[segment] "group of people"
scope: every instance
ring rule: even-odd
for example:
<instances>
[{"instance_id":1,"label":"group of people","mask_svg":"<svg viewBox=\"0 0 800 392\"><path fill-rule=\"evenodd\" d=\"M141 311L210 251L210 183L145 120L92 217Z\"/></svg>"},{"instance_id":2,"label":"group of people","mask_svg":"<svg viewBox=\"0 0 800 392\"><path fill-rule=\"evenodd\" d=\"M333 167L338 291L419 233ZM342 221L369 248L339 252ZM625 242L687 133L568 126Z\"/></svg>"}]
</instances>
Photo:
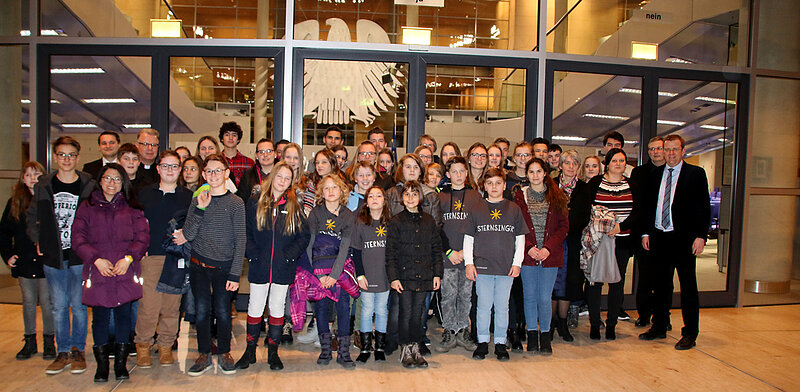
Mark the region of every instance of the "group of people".
<instances>
[{"instance_id":1,"label":"group of people","mask_svg":"<svg viewBox=\"0 0 800 392\"><path fill-rule=\"evenodd\" d=\"M508 361L510 351L551 355L554 330L566 341L572 341L568 312L582 302L589 306L590 339L616 339L615 327L621 316L625 270L632 254L639 265L636 326L653 326L638 337L645 340L664 339L668 330L674 269L680 278L684 328L675 349L690 349L697 339L699 305L694 267L705 243L710 212L707 181L703 169L683 161L684 141L679 135L652 138L648 144L649 162L631 170L620 133L606 134L600 156L583 157L540 138L514 145L502 137L489 146L474 142L463 155L458 145L449 141L438 150L434 137L423 134L415 151L396 159L379 128L372 129L349 160L340 129L332 126L324 133L324 147L305 165L301 146L287 141L259 140L254 160L237 151L243 132L235 122L223 123L218 140L207 135L199 140L194 156L187 146L159 152L158 131L140 130L136 144L120 144L119 134L108 130L97 137L102 157L77 170L81 144L65 135L52 143L56 172L47 174L38 162L26 162L0 222L0 253L21 284L26 343L16 357L24 360L36 353L36 305L42 306L44 358L54 360L46 369L47 374L84 372L88 309L92 308L93 352L97 365L94 381L107 382L112 355L116 380L128 378L127 357L133 353L140 368L152 367L151 348L157 345L159 365L171 366L182 313L196 325L198 358L186 373L197 377L213 367L212 353L223 375L254 365L261 331L266 331L267 362L271 370L284 369L277 347L305 327L321 347L317 363L326 366L333 358L346 369L373 356L379 362L399 350L401 366L426 368L428 309L435 308L444 332L433 348L440 353L462 346L477 360L487 357L493 334L495 358ZM230 354L232 295L238 290L244 263L248 266L249 299L246 323L246 349L237 362ZM600 302L603 283L609 283L607 320L601 321ZM360 351L355 361L349 356L353 336ZM601 273L616 267L616 278Z\"/></svg>"}]
</instances>

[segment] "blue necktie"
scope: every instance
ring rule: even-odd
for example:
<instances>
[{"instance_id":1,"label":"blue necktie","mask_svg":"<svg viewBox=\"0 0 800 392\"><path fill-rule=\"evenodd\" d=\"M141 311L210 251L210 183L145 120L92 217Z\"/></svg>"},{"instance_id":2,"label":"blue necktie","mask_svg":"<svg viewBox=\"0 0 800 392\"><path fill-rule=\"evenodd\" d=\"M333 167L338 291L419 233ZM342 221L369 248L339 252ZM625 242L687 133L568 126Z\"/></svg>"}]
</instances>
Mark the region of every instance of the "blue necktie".
<instances>
[{"instance_id":1,"label":"blue necktie","mask_svg":"<svg viewBox=\"0 0 800 392\"><path fill-rule=\"evenodd\" d=\"M675 168L669 168L669 173L666 182L665 189L662 206L662 228L666 231L670 223L671 200L672 182L672 174Z\"/></svg>"}]
</instances>

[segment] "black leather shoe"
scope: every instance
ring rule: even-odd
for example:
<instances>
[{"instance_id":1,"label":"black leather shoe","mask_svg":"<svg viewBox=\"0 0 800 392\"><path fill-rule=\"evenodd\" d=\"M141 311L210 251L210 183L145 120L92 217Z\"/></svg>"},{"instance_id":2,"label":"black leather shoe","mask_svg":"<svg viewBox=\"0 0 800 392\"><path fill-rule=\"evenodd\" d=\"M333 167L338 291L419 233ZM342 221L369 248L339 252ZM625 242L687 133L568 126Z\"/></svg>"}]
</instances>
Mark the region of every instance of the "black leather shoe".
<instances>
[{"instance_id":1,"label":"black leather shoe","mask_svg":"<svg viewBox=\"0 0 800 392\"><path fill-rule=\"evenodd\" d=\"M599 340L601 339L600 330L599 326L591 326L590 329L590 339L595 340Z\"/></svg>"},{"instance_id":2,"label":"black leather shoe","mask_svg":"<svg viewBox=\"0 0 800 392\"><path fill-rule=\"evenodd\" d=\"M498 360L501 361L508 361L510 358L507 348L505 344L495 344L495 354Z\"/></svg>"},{"instance_id":3,"label":"black leather shoe","mask_svg":"<svg viewBox=\"0 0 800 392\"><path fill-rule=\"evenodd\" d=\"M488 353L488 343L479 343L474 351L472 355L473 359L481 360L485 359L485 358Z\"/></svg>"},{"instance_id":4,"label":"black leather shoe","mask_svg":"<svg viewBox=\"0 0 800 392\"><path fill-rule=\"evenodd\" d=\"M640 318L636 321L635 326L638 327L645 327L649 325L650 323L649 319Z\"/></svg>"},{"instance_id":5,"label":"black leather shoe","mask_svg":"<svg viewBox=\"0 0 800 392\"><path fill-rule=\"evenodd\" d=\"M696 346L696 340L693 338L691 338L684 336L675 344L675 349L678 350L688 350Z\"/></svg>"},{"instance_id":6,"label":"black leather shoe","mask_svg":"<svg viewBox=\"0 0 800 392\"><path fill-rule=\"evenodd\" d=\"M665 339L666 337L666 333L664 332L660 332L654 331L652 328L647 331L639 335L639 339L642 340L647 340L647 341L659 339Z\"/></svg>"}]
</instances>

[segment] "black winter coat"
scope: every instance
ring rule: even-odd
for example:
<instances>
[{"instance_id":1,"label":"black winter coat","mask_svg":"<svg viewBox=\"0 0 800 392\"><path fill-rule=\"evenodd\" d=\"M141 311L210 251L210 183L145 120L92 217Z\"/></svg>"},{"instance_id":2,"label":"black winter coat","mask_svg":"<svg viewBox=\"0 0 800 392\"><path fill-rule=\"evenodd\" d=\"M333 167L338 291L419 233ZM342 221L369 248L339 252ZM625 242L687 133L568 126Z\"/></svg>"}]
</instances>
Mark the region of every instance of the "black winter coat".
<instances>
[{"instance_id":1,"label":"black winter coat","mask_svg":"<svg viewBox=\"0 0 800 392\"><path fill-rule=\"evenodd\" d=\"M392 217L387 226L386 259L387 278L389 282L399 280L403 286L404 290L421 291L433 291L433 277L443 277L443 265L442 261L443 253L441 241L440 229L431 215L424 212L420 213L412 213L405 209Z\"/></svg>"},{"instance_id":2,"label":"black winter coat","mask_svg":"<svg viewBox=\"0 0 800 392\"><path fill-rule=\"evenodd\" d=\"M31 279L36 278L44 278L43 264L36 253L36 248L34 243L30 239L26 233L27 227L26 219L24 211L20 214L19 220L15 220L10 216L11 199L9 199L2 216L0 220L0 252L7 265L9 259L14 255L18 256L15 267L10 268L13 278L22 277Z\"/></svg>"},{"instance_id":3,"label":"black winter coat","mask_svg":"<svg viewBox=\"0 0 800 392\"><path fill-rule=\"evenodd\" d=\"M287 215L285 204L279 204L272 218L272 229L258 230L257 219L257 198L251 198L246 205L246 224L247 240L245 256L249 261L248 281L252 283L259 284L272 283L288 285L294 282L296 267L296 260L306 251L310 238L309 225L301 213L301 228L292 235L284 234Z\"/></svg>"}]
</instances>

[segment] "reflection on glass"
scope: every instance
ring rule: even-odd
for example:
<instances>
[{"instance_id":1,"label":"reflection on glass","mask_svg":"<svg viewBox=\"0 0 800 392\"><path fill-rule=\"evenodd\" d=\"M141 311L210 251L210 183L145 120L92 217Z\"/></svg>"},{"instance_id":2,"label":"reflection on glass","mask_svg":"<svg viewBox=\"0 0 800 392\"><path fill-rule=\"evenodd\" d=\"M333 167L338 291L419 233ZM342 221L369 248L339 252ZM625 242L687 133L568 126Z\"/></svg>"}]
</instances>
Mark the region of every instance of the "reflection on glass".
<instances>
[{"instance_id":1,"label":"reflection on glass","mask_svg":"<svg viewBox=\"0 0 800 392\"><path fill-rule=\"evenodd\" d=\"M367 132L377 126L383 130L390 145L390 137L395 139L395 145L399 147L404 145L406 121L406 100L408 63L338 61L305 59L304 73L305 84L303 92L303 142L308 145L322 145L325 131L332 124L343 130L344 146L356 145L366 139Z\"/></svg>"},{"instance_id":2,"label":"reflection on glass","mask_svg":"<svg viewBox=\"0 0 800 392\"><path fill-rule=\"evenodd\" d=\"M175 97L170 96L171 117L170 126L172 132L207 133L216 137L216 130L221 122L234 121L244 125L245 135L241 141L249 143L254 142L263 137L272 137L272 128L274 81L274 68L272 59L266 58L175 57L171 57L170 67L172 80L180 86L183 95Z\"/></svg>"}]
</instances>

